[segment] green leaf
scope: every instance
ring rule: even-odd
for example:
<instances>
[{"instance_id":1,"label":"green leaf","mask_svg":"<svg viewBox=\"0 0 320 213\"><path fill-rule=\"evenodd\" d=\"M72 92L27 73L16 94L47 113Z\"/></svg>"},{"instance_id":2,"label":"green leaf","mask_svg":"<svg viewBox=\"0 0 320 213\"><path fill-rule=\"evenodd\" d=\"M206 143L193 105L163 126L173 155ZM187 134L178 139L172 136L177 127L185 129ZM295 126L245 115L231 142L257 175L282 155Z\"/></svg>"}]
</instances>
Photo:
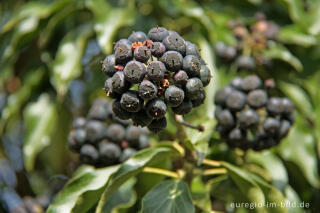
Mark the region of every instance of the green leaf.
<instances>
[{"instance_id":1,"label":"green leaf","mask_svg":"<svg viewBox=\"0 0 320 213\"><path fill-rule=\"evenodd\" d=\"M281 2L285 3L288 9L289 14L291 19L296 22L300 20L303 17L304 13L304 9L303 11L304 5L304 4L302 0L281 0Z\"/></svg>"},{"instance_id":2,"label":"green leaf","mask_svg":"<svg viewBox=\"0 0 320 213\"><path fill-rule=\"evenodd\" d=\"M122 164L115 174L113 174L111 179L102 195L95 213L99 213L103 212L103 208L105 203L110 199L113 194L120 186L122 184L132 177L136 176L138 174L142 171L144 167L156 160L161 160L162 157L167 157L172 154L177 154L177 151L169 148L159 147L155 147L153 148L149 148L141 151L137 153L129 159Z\"/></svg>"},{"instance_id":3,"label":"green leaf","mask_svg":"<svg viewBox=\"0 0 320 213\"><path fill-rule=\"evenodd\" d=\"M301 200L298 195L293 188L289 185L287 185L287 187L285 189L285 195L287 199L290 203L294 203L299 204L301 203ZM301 213L305 212L303 208L299 206L293 207L294 206L290 206L288 209L288 212L291 213Z\"/></svg>"},{"instance_id":4,"label":"green leaf","mask_svg":"<svg viewBox=\"0 0 320 213\"><path fill-rule=\"evenodd\" d=\"M136 182L135 178L131 178L125 183L116 191L105 205L104 212L117 213L119 213L121 209L128 208L132 206L135 202L137 198L136 194L133 190L133 187Z\"/></svg>"},{"instance_id":5,"label":"green leaf","mask_svg":"<svg viewBox=\"0 0 320 213\"><path fill-rule=\"evenodd\" d=\"M53 131L56 124L56 120L57 112L55 106L50 99L49 94L42 94L37 101L37 102L29 104L24 111L24 117L26 129L26 137L24 145L23 150L25 165L26 170L29 171L33 169L35 160L38 153L46 147L50 145L51 141L51 135Z\"/></svg>"},{"instance_id":6,"label":"green leaf","mask_svg":"<svg viewBox=\"0 0 320 213\"><path fill-rule=\"evenodd\" d=\"M290 26L285 26L280 29L278 36L279 41L280 41L286 44L301 45L299 46L307 47L318 44L317 43L317 38L311 35L307 34L300 28L296 25L288 25Z\"/></svg>"},{"instance_id":7,"label":"green leaf","mask_svg":"<svg viewBox=\"0 0 320 213\"><path fill-rule=\"evenodd\" d=\"M320 17L320 3L318 2L314 3L308 12L303 18L300 23L301 26L306 27L309 34L314 35L319 35L320 31L320 25L319 21Z\"/></svg>"},{"instance_id":8,"label":"green leaf","mask_svg":"<svg viewBox=\"0 0 320 213\"><path fill-rule=\"evenodd\" d=\"M292 54L287 48L282 45L278 43L272 43L269 48L264 51L264 53L263 53L266 58L273 59L278 59L283 61L289 64L294 67L297 71L302 71L303 69L303 67L301 63L298 58L293 55Z\"/></svg>"},{"instance_id":9,"label":"green leaf","mask_svg":"<svg viewBox=\"0 0 320 213\"><path fill-rule=\"evenodd\" d=\"M103 188L111 175L113 173L117 170L118 166L109 167L101 169L95 169L92 167L86 166L82 166L84 167L80 167L80 171L76 173L76 175L69 181L61 192L57 196L53 203L48 207L47 213L53 213L70 212L75 205L78 197L84 193L84 192L100 190L98 189Z\"/></svg>"},{"instance_id":10,"label":"green leaf","mask_svg":"<svg viewBox=\"0 0 320 213\"><path fill-rule=\"evenodd\" d=\"M128 8L112 8L107 1L101 0L86 0L86 5L93 13L95 17L94 29L97 34L100 47L105 53L111 53L113 45L113 39L118 30L122 27L127 26L133 25L135 18L135 11L133 7L133 3L128 3Z\"/></svg>"},{"instance_id":11,"label":"green leaf","mask_svg":"<svg viewBox=\"0 0 320 213\"><path fill-rule=\"evenodd\" d=\"M64 96L67 93L70 82L74 79L80 76L82 71L81 62L82 57L87 43L88 38L92 35L93 31L89 25L85 25L80 27L75 30L70 31L65 37L60 45L55 59L52 65L52 82L57 91L60 96Z\"/></svg>"},{"instance_id":12,"label":"green leaf","mask_svg":"<svg viewBox=\"0 0 320 213\"><path fill-rule=\"evenodd\" d=\"M182 181L178 180L168 180L159 184L150 191L145 195L142 201L142 213L194 213L195 209L193 205L189 189L186 183Z\"/></svg>"}]
</instances>

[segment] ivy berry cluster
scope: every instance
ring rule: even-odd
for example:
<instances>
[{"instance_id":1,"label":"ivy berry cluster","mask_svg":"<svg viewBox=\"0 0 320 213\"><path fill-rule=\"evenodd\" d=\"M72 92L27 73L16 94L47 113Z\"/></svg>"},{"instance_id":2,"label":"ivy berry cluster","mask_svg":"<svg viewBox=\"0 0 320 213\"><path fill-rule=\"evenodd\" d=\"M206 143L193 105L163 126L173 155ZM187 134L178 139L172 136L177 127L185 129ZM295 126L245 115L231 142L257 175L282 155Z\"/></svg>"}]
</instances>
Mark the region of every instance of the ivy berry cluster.
<instances>
[{"instance_id":1,"label":"ivy berry cluster","mask_svg":"<svg viewBox=\"0 0 320 213\"><path fill-rule=\"evenodd\" d=\"M257 151L270 148L279 144L282 139L287 135L294 121L294 105L287 97L269 97L268 93L270 90L268 83L264 84L260 78L255 75L251 75L244 78L237 77L231 80L230 84L220 89L216 92L214 100L216 105L215 116L219 122L216 127L220 135L227 143L231 147L237 147L244 150L252 149Z\"/></svg>"},{"instance_id":2,"label":"ivy berry cluster","mask_svg":"<svg viewBox=\"0 0 320 213\"><path fill-rule=\"evenodd\" d=\"M128 39L122 39L115 43L114 48L114 53L106 57L102 63L102 71L108 76L104 88L108 96L115 99L112 105L113 112L121 119L126 120L131 119L135 125L143 127L147 126L149 130L156 132L164 129L167 125L167 121L165 115L170 107L175 114L184 115L188 113L195 107L197 107L203 103L205 99L204 87L208 85L211 79L211 75L210 71L201 58L199 48L194 44L183 39L177 32L168 30L162 27L155 27L148 32L148 36L143 32L133 32Z\"/></svg>"},{"instance_id":3,"label":"ivy berry cluster","mask_svg":"<svg viewBox=\"0 0 320 213\"><path fill-rule=\"evenodd\" d=\"M73 127L69 134L68 140L69 148L73 151L79 153L81 162L99 167L103 167L113 165L124 161L141 149L145 148L149 146L148 130L137 127L132 125L128 122L122 120L115 116L111 108L111 104L107 99L99 98L95 100L88 113L87 118L79 117L73 120Z\"/></svg>"}]
</instances>

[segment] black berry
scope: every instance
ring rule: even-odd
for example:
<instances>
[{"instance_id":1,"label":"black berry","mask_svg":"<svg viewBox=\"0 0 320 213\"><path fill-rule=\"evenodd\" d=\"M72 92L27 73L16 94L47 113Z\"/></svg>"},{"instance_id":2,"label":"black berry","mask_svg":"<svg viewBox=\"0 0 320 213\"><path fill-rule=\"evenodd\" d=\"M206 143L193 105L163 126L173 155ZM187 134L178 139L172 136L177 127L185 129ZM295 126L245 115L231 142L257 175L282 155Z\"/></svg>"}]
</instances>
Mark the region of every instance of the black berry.
<instances>
[{"instance_id":1,"label":"black berry","mask_svg":"<svg viewBox=\"0 0 320 213\"><path fill-rule=\"evenodd\" d=\"M149 117L151 117L153 119L159 119L165 116L165 115L167 111L167 106L161 99L157 98L148 102L146 106L146 111Z\"/></svg>"},{"instance_id":2,"label":"black berry","mask_svg":"<svg viewBox=\"0 0 320 213\"><path fill-rule=\"evenodd\" d=\"M148 80L143 80L140 84L138 89L139 95L142 99L146 100L150 100L156 97L158 92L157 86L153 84L153 83Z\"/></svg>"},{"instance_id":3,"label":"black berry","mask_svg":"<svg viewBox=\"0 0 320 213\"><path fill-rule=\"evenodd\" d=\"M120 103L122 108L129 112L137 112L142 108L143 104L143 100L138 96L137 92L133 91L128 91L124 93L123 93L121 97Z\"/></svg>"},{"instance_id":4,"label":"black berry","mask_svg":"<svg viewBox=\"0 0 320 213\"><path fill-rule=\"evenodd\" d=\"M181 69L183 65L183 58L181 54L179 52L175 51L167 51L162 55L161 60L165 65L168 70L173 71L177 71Z\"/></svg>"},{"instance_id":5,"label":"black berry","mask_svg":"<svg viewBox=\"0 0 320 213\"><path fill-rule=\"evenodd\" d=\"M185 95L183 90L175 86L169 86L166 90L164 95L165 101L167 105L172 107L176 107L180 105L184 99Z\"/></svg>"},{"instance_id":6,"label":"black berry","mask_svg":"<svg viewBox=\"0 0 320 213\"><path fill-rule=\"evenodd\" d=\"M125 77L126 80L132 83L140 83L143 79L145 75L146 71L146 68L144 64L140 62L136 61L129 61L131 62L127 63L124 69L124 73Z\"/></svg>"}]
</instances>

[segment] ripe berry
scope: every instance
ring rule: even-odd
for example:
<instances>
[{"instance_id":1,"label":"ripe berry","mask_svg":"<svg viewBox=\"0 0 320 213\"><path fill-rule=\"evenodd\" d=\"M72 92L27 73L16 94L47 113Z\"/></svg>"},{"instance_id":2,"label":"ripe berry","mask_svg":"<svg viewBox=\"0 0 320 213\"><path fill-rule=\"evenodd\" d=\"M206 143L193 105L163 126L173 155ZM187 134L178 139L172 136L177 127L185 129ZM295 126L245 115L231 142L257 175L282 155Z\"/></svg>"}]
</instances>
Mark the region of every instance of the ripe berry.
<instances>
[{"instance_id":1,"label":"ripe berry","mask_svg":"<svg viewBox=\"0 0 320 213\"><path fill-rule=\"evenodd\" d=\"M175 114L182 115L188 114L192 109L193 106L191 101L183 101L180 105L176 107L172 107L172 110Z\"/></svg>"},{"instance_id":2,"label":"ripe berry","mask_svg":"<svg viewBox=\"0 0 320 213\"><path fill-rule=\"evenodd\" d=\"M236 64L239 69L244 70L251 70L255 68L256 67L256 63L254 59L252 57L244 55L239 56L236 60Z\"/></svg>"},{"instance_id":3,"label":"ripe berry","mask_svg":"<svg viewBox=\"0 0 320 213\"><path fill-rule=\"evenodd\" d=\"M140 83L143 79L145 75L146 71L146 68L144 64L140 62L136 61L129 61L131 62L127 63L124 69L124 73L125 77L126 80L132 83Z\"/></svg>"},{"instance_id":4,"label":"ripe berry","mask_svg":"<svg viewBox=\"0 0 320 213\"><path fill-rule=\"evenodd\" d=\"M229 86L227 86L218 90L217 91L214 98L214 103L218 105L224 106L226 101L226 99L233 90L234 89Z\"/></svg>"},{"instance_id":5,"label":"ripe berry","mask_svg":"<svg viewBox=\"0 0 320 213\"><path fill-rule=\"evenodd\" d=\"M119 94L114 91L112 84L113 81L112 78L108 78L105 82L104 87L104 89L108 97L113 98L118 98Z\"/></svg>"},{"instance_id":6,"label":"ripe berry","mask_svg":"<svg viewBox=\"0 0 320 213\"><path fill-rule=\"evenodd\" d=\"M115 50L120 47L118 46L121 44L123 44L130 45L131 47L132 43L130 40L126 39L120 39L120 40L116 42L114 46L114 50Z\"/></svg>"},{"instance_id":7,"label":"ripe berry","mask_svg":"<svg viewBox=\"0 0 320 213\"><path fill-rule=\"evenodd\" d=\"M186 72L182 70L179 71L174 75L173 80L174 78L174 83L179 85L183 86L187 83L188 79L188 76Z\"/></svg>"},{"instance_id":8,"label":"ripe berry","mask_svg":"<svg viewBox=\"0 0 320 213\"><path fill-rule=\"evenodd\" d=\"M139 97L136 91L128 91L124 93L123 93L121 97L120 103L122 108L129 112L137 112L142 108L143 104L143 100L140 98Z\"/></svg>"},{"instance_id":9,"label":"ripe berry","mask_svg":"<svg viewBox=\"0 0 320 213\"><path fill-rule=\"evenodd\" d=\"M72 127L75 129L80 128L84 128L86 124L86 119L82 117L79 117L75 118L72 124Z\"/></svg>"},{"instance_id":10,"label":"ripe berry","mask_svg":"<svg viewBox=\"0 0 320 213\"><path fill-rule=\"evenodd\" d=\"M158 92L157 86L153 84L153 83L148 80L143 80L140 84L138 89L139 95L142 99L146 100L150 100L156 97Z\"/></svg>"},{"instance_id":11,"label":"ripe berry","mask_svg":"<svg viewBox=\"0 0 320 213\"><path fill-rule=\"evenodd\" d=\"M83 163L93 164L94 163L98 160L99 156L99 154L95 147L94 146L89 144L86 144L82 146L80 152L80 158Z\"/></svg>"},{"instance_id":12,"label":"ripe berry","mask_svg":"<svg viewBox=\"0 0 320 213\"><path fill-rule=\"evenodd\" d=\"M134 126L131 126L127 127L125 134L125 139L131 144L138 144L139 142L140 136L142 135L142 131L141 128Z\"/></svg>"},{"instance_id":13,"label":"ripe berry","mask_svg":"<svg viewBox=\"0 0 320 213\"><path fill-rule=\"evenodd\" d=\"M166 105L161 99L157 98L148 102L146 106L146 111L149 117L151 117L153 119L159 119L165 116L165 115L167 111L167 107Z\"/></svg>"},{"instance_id":14,"label":"ripe berry","mask_svg":"<svg viewBox=\"0 0 320 213\"><path fill-rule=\"evenodd\" d=\"M151 52L148 47L144 46L137 46L139 47L135 48L134 53L134 57L136 60L141 62L144 63L148 61L151 55Z\"/></svg>"},{"instance_id":15,"label":"ripe berry","mask_svg":"<svg viewBox=\"0 0 320 213\"><path fill-rule=\"evenodd\" d=\"M185 40L177 33L169 33L169 35L162 40L164 41L162 41L166 48L166 50L171 50L176 51L182 54L183 55L185 55L186 51L186 49Z\"/></svg>"},{"instance_id":16,"label":"ripe berry","mask_svg":"<svg viewBox=\"0 0 320 213\"><path fill-rule=\"evenodd\" d=\"M278 134L279 139L281 139L287 136L287 134L288 134L291 127L291 126L290 122L286 120L282 120L280 124L279 135Z\"/></svg>"},{"instance_id":17,"label":"ripe berry","mask_svg":"<svg viewBox=\"0 0 320 213\"><path fill-rule=\"evenodd\" d=\"M200 52L198 47L196 47L198 46L188 41L185 41L186 49L186 55L194 55L198 57L199 59L200 57Z\"/></svg>"},{"instance_id":18,"label":"ripe berry","mask_svg":"<svg viewBox=\"0 0 320 213\"><path fill-rule=\"evenodd\" d=\"M202 91L199 96L198 98L192 100L192 105L193 107L197 107L203 104L205 100L206 96L205 92L203 91Z\"/></svg>"},{"instance_id":19,"label":"ripe berry","mask_svg":"<svg viewBox=\"0 0 320 213\"><path fill-rule=\"evenodd\" d=\"M116 163L117 163L121 155L121 150L119 146L113 143L112 143L105 140L99 144L99 156L101 160L104 164L109 165Z\"/></svg>"},{"instance_id":20,"label":"ripe berry","mask_svg":"<svg viewBox=\"0 0 320 213\"><path fill-rule=\"evenodd\" d=\"M272 115L276 115L281 113L281 106L280 108L281 102L281 98L275 97L273 97L269 99L267 105L267 109L268 113L270 113Z\"/></svg>"},{"instance_id":21,"label":"ripe berry","mask_svg":"<svg viewBox=\"0 0 320 213\"><path fill-rule=\"evenodd\" d=\"M241 129L237 128L235 128L231 130L228 136L229 143L230 141L233 145L238 146L238 144L236 143L243 142L247 139L246 138L245 134Z\"/></svg>"},{"instance_id":22,"label":"ripe berry","mask_svg":"<svg viewBox=\"0 0 320 213\"><path fill-rule=\"evenodd\" d=\"M153 41L157 41L161 42L163 39L169 35L169 33L166 28L160 27L155 27L151 29L150 29L148 33L148 37Z\"/></svg>"},{"instance_id":23,"label":"ripe berry","mask_svg":"<svg viewBox=\"0 0 320 213\"><path fill-rule=\"evenodd\" d=\"M129 37L128 39L133 43L139 41L137 42L142 42L146 40L148 40L148 38L144 32L138 31L137 32L133 32Z\"/></svg>"},{"instance_id":24,"label":"ripe berry","mask_svg":"<svg viewBox=\"0 0 320 213\"><path fill-rule=\"evenodd\" d=\"M111 77L116 71L115 64L116 66L115 62L115 58L114 54L107 56L104 60L102 64L102 71L107 75Z\"/></svg>"},{"instance_id":25,"label":"ripe berry","mask_svg":"<svg viewBox=\"0 0 320 213\"><path fill-rule=\"evenodd\" d=\"M111 141L114 142L119 143L124 140L125 134L125 130L123 126L119 124L111 124L107 129L106 133L106 137Z\"/></svg>"},{"instance_id":26,"label":"ripe berry","mask_svg":"<svg viewBox=\"0 0 320 213\"><path fill-rule=\"evenodd\" d=\"M234 126L234 120L233 116L229 110L223 110L218 114L217 119L220 125L224 127L225 128L230 128Z\"/></svg>"},{"instance_id":27,"label":"ripe berry","mask_svg":"<svg viewBox=\"0 0 320 213\"><path fill-rule=\"evenodd\" d=\"M224 54L223 58L227 60L231 60L235 58L237 54L237 51L235 47L229 46L224 50Z\"/></svg>"},{"instance_id":28,"label":"ripe berry","mask_svg":"<svg viewBox=\"0 0 320 213\"><path fill-rule=\"evenodd\" d=\"M175 86L169 86L166 90L164 96L165 101L167 105L172 107L176 107L181 104L184 99L185 95L183 90Z\"/></svg>"},{"instance_id":29,"label":"ripe berry","mask_svg":"<svg viewBox=\"0 0 320 213\"><path fill-rule=\"evenodd\" d=\"M242 84L242 88L243 90L248 92L249 91L257 89L261 87L262 86L262 82L260 78L258 76L254 75L252 75L245 77L243 80Z\"/></svg>"},{"instance_id":30,"label":"ripe berry","mask_svg":"<svg viewBox=\"0 0 320 213\"><path fill-rule=\"evenodd\" d=\"M218 42L216 43L214 48L215 52L218 56L223 58L225 54L225 49L226 51L227 45L223 42Z\"/></svg>"},{"instance_id":31,"label":"ripe berry","mask_svg":"<svg viewBox=\"0 0 320 213\"><path fill-rule=\"evenodd\" d=\"M139 140L139 144L138 149L143 149L149 147L149 139L146 134L144 134L140 136Z\"/></svg>"},{"instance_id":32,"label":"ripe berry","mask_svg":"<svg viewBox=\"0 0 320 213\"><path fill-rule=\"evenodd\" d=\"M147 126L152 123L152 118L150 118L147 114L145 110L142 110L138 112L132 114L132 120L134 124L135 125L143 127Z\"/></svg>"},{"instance_id":33,"label":"ripe berry","mask_svg":"<svg viewBox=\"0 0 320 213\"><path fill-rule=\"evenodd\" d=\"M232 79L230 85L231 86L236 89L238 90L242 90L243 88L242 84L243 82L242 78L240 77L236 77Z\"/></svg>"},{"instance_id":34,"label":"ripe berry","mask_svg":"<svg viewBox=\"0 0 320 213\"><path fill-rule=\"evenodd\" d=\"M200 80L201 80L204 87L208 85L210 83L211 79L211 74L209 69L206 65L202 65L201 67L200 74Z\"/></svg>"},{"instance_id":35,"label":"ripe berry","mask_svg":"<svg viewBox=\"0 0 320 213\"><path fill-rule=\"evenodd\" d=\"M191 100L193 100L198 99L203 91L203 85L200 79L198 78L192 78L190 79L189 79L186 85L186 96Z\"/></svg>"},{"instance_id":36,"label":"ripe berry","mask_svg":"<svg viewBox=\"0 0 320 213\"><path fill-rule=\"evenodd\" d=\"M150 49L153 56L158 57L156 58L160 58L166 51L166 49L163 43L159 42L153 42L153 44L152 44Z\"/></svg>"},{"instance_id":37,"label":"ripe berry","mask_svg":"<svg viewBox=\"0 0 320 213\"><path fill-rule=\"evenodd\" d=\"M131 148L128 148L124 149L120 157L120 162L124 162L125 161L135 154L137 151L135 149Z\"/></svg>"},{"instance_id":38,"label":"ripe berry","mask_svg":"<svg viewBox=\"0 0 320 213\"><path fill-rule=\"evenodd\" d=\"M132 54L131 45L130 45L126 43L117 43L115 47L115 51L114 56L115 54L115 60L116 64L124 64L131 60L132 58Z\"/></svg>"},{"instance_id":39,"label":"ripe berry","mask_svg":"<svg viewBox=\"0 0 320 213\"><path fill-rule=\"evenodd\" d=\"M239 91L233 90L227 97L226 101L226 105L230 110L235 111L239 111L243 109L246 103L246 98L245 94Z\"/></svg>"},{"instance_id":40,"label":"ripe berry","mask_svg":"<svg viewBox=\"0 0 320 213\"><path fill-rule=\"evenodd\" d=\"M109 103L106 99L102 98L99 98L95 100L89 111L87 116L89 120L98 120L105 121L108 117L110 113L109 104Z\"/></svg>"},{"instance_id":41,"label":"ripe berry","mask_svg":"<svg viewBox=\"0 0 320 213\"><path fill-rule=\"evenodd\" d=\"M162 62L158 61L153 61L149 63L147 67L147 78L155 82L160 82L164 77L166 71L166 67L165 66Z\"/></svg>"},{"instance_id":42,"label":"ripe berry","mask_svg":"<svg viewBox=\"0 0 320 213\"><path fill-rule=\"evenodd\" d=\"M251 109L248 109L241 112L238 118L239 120L240 127L244 129L254 127L259 124L259 116L255 111Z\"/></svg>"},{"instance_id":43,"label":"ripe berry","mask_svg":"<svg viewBox=\"0 0 320 213\"><path fill-rule=\"evenodd\" d=\"M106 128L104 124L102 122L93 120L88 122L86 126L86 137L89 142L94 143L104 138L106 133Z\"/></svg>"},{"instance_id":44,"label":"ripe berry","mask_svg":"<svg viewBox=\"0 0 320 213\"><path fill-rule=\"evenodd\" d=\"M192 55L188 55L184 57L183 62L183 70L189 75L187 76L191 76L195 77L200 75L201 64L200 61L197 56Z\"/></svg>"},{"instance_id":45,"label":"ripe berry","mask_svg":"<svg viewBox=\"0 0 320 213\"><path fill-rule=\"evenodd\" d=\"M131 118L131 113L121 107L121 105L120 101L117 100L113 102L112 106L112 110L117 117L123 120L127 120L127 119Z\"/></svg>"},{"instance_id":46,"label":"ripe berry","mask_svg":"<svg viewBox=\"0 0 320 213\"><path fill-rule=\"evenodd\" d=\"M156 132L158 132L166 128L167 124L167 121L165 117L162 118L157 120L153 120L151 124L148 125L148 129L151 131Z\"/></svg>"},{"instance_id":47,"label":"ripe berry","mask_svg":"<svg viewBox=\"0 0 320 213\"><path fill-rule=\"evenodd\" d=\"M294 106L292 102L287 98L282 98L281 101L281 105L280 103L281 109L281 111L286 114L289 114L293 112L294 110Z\"/></svg>"},{"instance_id":48,"label":"ripe berry","mask_svg":"<svg viewBox=\"0 0 320 213\"><path fill-rule=\"evenodd\" d=\"M247 101L249 105L253 108L260 108L264 106L267 102L267 95L265 91L260 89L256 90L254 90L249 93L247 97Z\"/></svg>"},{"instance_id":49,"label":"ripe berry","mask_svg":"<svg viewBox=\"0 0 320 213\"><path fill-rule=\"evenodd\" d=\"M266 132L272 135L276 135L277 132L280 126L280 124L279 120L270 117L266 119L263 123L263 127Z\"/></svg>"},{"instance_id":50,"label":"ripe berry","mask_svg":"<svg viewBox=\"0 0 320 213\"><path fill-rule=\"evenodd\" d=\"M121 94L127 90L130 86L130 84L126 81L125 77L124 72L120 71L121 72L116 72L111 79L112 79L112 91L116 92L117 93Z\"/></svg>"},{"instance_id":51,"label":"ripe berry","mask_svg":"<svg viewBox=\"0 0 320 213\"><path fill-rule=\"evenodd\" d=\"M168 70L171 71L177 71L181 69L183 65L183 59L182 55L178 52L174 51L167 51L162 55L161 60L165 65Z\"/></svg>"}]
</instances>

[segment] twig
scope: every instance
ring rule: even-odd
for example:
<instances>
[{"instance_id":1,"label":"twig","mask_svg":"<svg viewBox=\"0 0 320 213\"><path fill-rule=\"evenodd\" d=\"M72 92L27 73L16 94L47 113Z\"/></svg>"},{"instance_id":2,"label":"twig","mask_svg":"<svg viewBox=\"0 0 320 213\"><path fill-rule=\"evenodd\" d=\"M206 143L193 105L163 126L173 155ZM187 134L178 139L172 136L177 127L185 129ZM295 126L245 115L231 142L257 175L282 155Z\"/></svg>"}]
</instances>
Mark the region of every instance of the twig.
<instances>
[{"instance_id":1,"label":"twig","mask_svg":"<svg viewBox=\"0 0 320 213\"><path fill-rule=\"evenodd\" d=\"M182 125L187 127L190 128L198 130L202 132L205 130L204 126L200 125L196 126L189 123L185 121L184 120L182 116L180 115L175 115L175 120Z\"/></svg>"},{"instance_id":2,"label":"twig","mask_svg":"<svg viewBox=\"0 0 320 213\"><path fill-rule=\"evenodd\" d=\"M227 172L228 171L224 168L213 168L215 169L210 169L204 170L203 175L211 175L222 174L226 174Z\"/></svg>"},{"instance_id":3,"label":"twig","mask_svg":"<svg viewBox=\"0 0 320 213\"><path fill-rule=\"evenodd\" d=\"M221 163L218 161L208 159L204 159L202 162L203 164L211 166L217 167L221 166Z\"/></svg>"}]
</instances>

